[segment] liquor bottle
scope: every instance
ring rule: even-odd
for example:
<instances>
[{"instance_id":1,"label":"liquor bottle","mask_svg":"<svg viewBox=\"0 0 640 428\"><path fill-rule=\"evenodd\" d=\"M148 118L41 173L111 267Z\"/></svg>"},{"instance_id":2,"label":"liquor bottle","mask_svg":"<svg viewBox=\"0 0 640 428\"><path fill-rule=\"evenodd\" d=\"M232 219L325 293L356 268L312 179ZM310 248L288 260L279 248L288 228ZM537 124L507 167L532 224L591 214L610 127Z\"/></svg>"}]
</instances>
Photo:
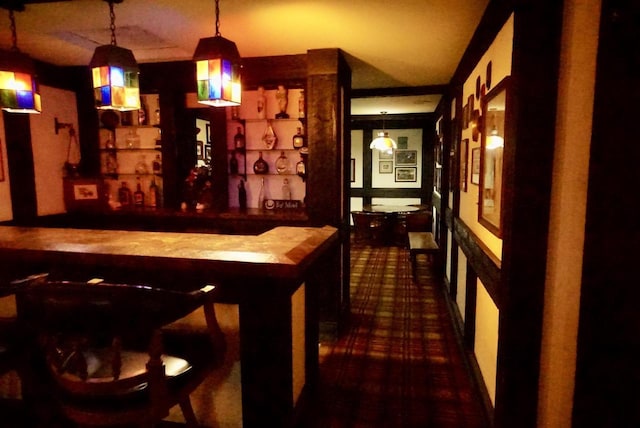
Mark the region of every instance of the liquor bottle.
<instances>
[{"instance_id":1,"label":"liquor bottle","mask_svg":"<svg viewBox=\"0 0 640 428\"><path fill-rule=\"evenodd\" d=\"M283 181L282 190L282 199L285 200L291 200L292 198L291 189L289 185L289 181L286 177Z\"/></svg>"},{"instance_id":2,"label":"liquor bottle","mask_svg":"<svg viewBox=\"0 0 640 428\"><path fill-rule=\"evenodd\" d=\"M140 137L137 133L135 128L133 128L129 130L125 140L126 144L127 149L135 149L140 147Z\"/></svg>"},{"instance_id":3,"label":"liquor bottle","mask_svg":"<svg viewBox=\"0 0 640 428\"><path fill-rule=\"evenodd\" d=\"M158 175L162 173L162 162L160 154L156 154L155 158L152 162L152 169L154 174Z\"/></svg>"},{"instance_id":4,"label":"liquor bottle","mask_svg":"<svg viewBox=\"0 0 640 428\"><path fill-rule=\"evenodd\" d=\"M244 185L244 181L241 179L238 186L238 194L239 206L242 211L246 210L247 206L247 197L246 190Z\"/></svg>"},{"instance_id":5,"label":"liquor bottle","mask_svg":"<svg viewBox=\"0 0 640 428\"><path fill-rule=\"evenodd\" d=\"M143 207L144 205L145 199L145 195L141 188L141 184L139 178L138 179L137 184L137 188L133 195L133 199L135 207Z\"/></svg>"},{"instance_id":6,"label":"liquor bottle","mask_svg":"<svg viewBox=\"0 0 640 428\"><path fill-rule=\"evenodd\" d=\"M234 175L238 174L238 161L235 154L235 150L231 152L231 157L229 161L229 170L230 174Z\"/></svg>"},{"instance_id":7,"label":"liquor bottle","mask_svg":"<svg viewBox=\"0 0 640 428\"><path fill-rule=\"evenodd\" d=\"M159 194L159 188L156 183L155 181L155 177L153 177L151 183L149 187L149 192L148 205L153 208L155 208L159 206L160 195Z\"/></svg>"},{"instance_id":8,"label":"liquor bottle","mask_svg":"<svg viewBox=\"0 0 640 428\"><path fill-rule=\"evenodd\" d=\"M299 97L298 102L298 117L301 118L305 118L305 101L304 90L302 90Z\"/></svg>"},{"instance_id":9,"label":"liquor bottle","mask_svg":"<svg viewBox=\"0 0 640 428\"><path fill-rule=\"evenodd\" d=\"M121 186L118 190L118 200L123 208L125 208L131 206L132 202L132 198L131 191L128 187L128 185L126 181L121 182Z\"/></svg>"},{"instance_id":10,"label":"liquor bottle","mask_svg":"<svg viewBox=\"0 0 640 428\"><path fill-rule=\"evenodd\" d=\"M237 127L237 132L234 137L234 146L236 150L244 150L246 143L245 135L242 133L242 129L241 127Z\"/></svg>"},{"instance_id":11,"label":"liquor bottle","mask_svg":"<svg viewBox=\"0 0 640 428\"><path fill-rule=\"evenodd\" d=\"M286 156L284 151L281 151L281 155L277 158L275 163L278 174L285 174L289 173L289 161L287 157Z\"/></svg>"},{"instance_id":12,"label":"liquor bottle","mask_svg":"<svg viewBox=\"0 0 640 428\"><path fill-rule=\"evenodd\" d=\"M306 166L303 156L302 158L302 155L300 160L296 165L296 174L302 178L303 182L306 180Z\"/></svg>"},{"instance_id":13,"label":"liquor bottle","mask_svg":"<svg viewBox=\"0 0 640 428\"><path fill-rule=\"evenodd\" d=\"M274 131L270 120L267 124L267 126L263 135L262 140L268 150L275 148L277 141L277 137Z\"/></svg>"},{"instance_id":14,"label":"liquor bottle","mask_svg":"<svg viewBox=\"0 0 640 428\"><path fill-rule=\"evenodd\" d=\"M263 209L264 207L265 193L265 187L264 178L262 178L261 181L261 185L258 196L258 204L257 204L259 209Z\"/></svg>"},{"instance_id":15,"label":"liquor bottle","mask_svg":"<svg viewBox=\"0 0 640 428\"><path fill-rule=\"evenodd\" d=\"M138 111L138 124L141 125L147 125L148 121L148 110L145 102L144 97L140 97L140 108Z\"/></svg>"},{"instance_id":16,"label":"liquor bottle","mask_svg":"<svg viewBox=\"0 0 640 428\"><path fill-rule=\"evenodd\" d=\"M302 128L298 126L297 130L297 134L294 135L292 140L293 148L295 149L299 149L306 146L306 139L304 135L302 133Z\"/></svg>"},{"instance_id":17,"label":"liquor bottle","mask_svg":"<svg viewBox=\"0 0 640 428\"><path fill-rule=\"evenodd\" d=\"M140 175L144 175L148 174L148 167L146 163L146 156L144 155L140 155L138 161L135 166L135 173Z\"/></svg>"},{"instance_id":18,"label":"liquor bottle","mask_svg":"<svg viewBox=\"0 0 640 428\"><path fill-rule=\"evenodd\" d=\"M256 161L253 166L254 173L257 174L267 174L269 170L269 166L266 161L264 161L262 152L260 150L259 154L259 158Z\"/></svg>"},{"instance_id":19,"label":"liquor bottle","mask_svg":"<svg viewBox=\"0 0 640 428\"><path fill-rule=\"evenodd\" d=\"M154 121L153 125L158 126L160 126L160 109L159 96L157 99L157 103L156 108L154 112Z\"/></svg>"}]
</instances>

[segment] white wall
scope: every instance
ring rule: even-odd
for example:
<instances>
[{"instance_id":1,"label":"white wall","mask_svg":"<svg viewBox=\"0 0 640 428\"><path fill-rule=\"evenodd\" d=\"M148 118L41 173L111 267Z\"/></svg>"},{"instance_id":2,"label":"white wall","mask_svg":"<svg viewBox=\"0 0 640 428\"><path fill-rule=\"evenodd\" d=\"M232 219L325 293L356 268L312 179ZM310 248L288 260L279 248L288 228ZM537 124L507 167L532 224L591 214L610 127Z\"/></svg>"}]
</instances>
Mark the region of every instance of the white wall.
<instances>
[{"instance_id":1,"label":"white wall","mask_svg":"<svg viewBox=\"0 0 640 428\"><path fill-rule=\"evenodd\" d=\"M495 398L496 386L498 338L499 312L492 299L481 281L478 278L477 283L476 318L476 325L474 347L474 352L489 395L492 402L495 404Z\"/></svg>"},{"instance_id":2,"label":"white wall","mask_svg":"<svg viewBox=\"0 0 640 428\"><path fill-rule=\"evenodd\" d=\"M381 159L381 153L377 150L372 151L372 188L420 188L422 184L421 182L422 168L422 129L393 129L386 130L391 138L398 142L399 137L407 138L407 150L417 151L417 156L415 165L398 165L395 158L405 150L398 149L392 154L391 159ZM416 176L416 181L396 181L396 173L397 168L415 168ZM385 162L391 162L392 167L390 173L380 173L380 161ZM377 135L380 130L373 129L373 135Z\"/></svg>"}]
</instances>

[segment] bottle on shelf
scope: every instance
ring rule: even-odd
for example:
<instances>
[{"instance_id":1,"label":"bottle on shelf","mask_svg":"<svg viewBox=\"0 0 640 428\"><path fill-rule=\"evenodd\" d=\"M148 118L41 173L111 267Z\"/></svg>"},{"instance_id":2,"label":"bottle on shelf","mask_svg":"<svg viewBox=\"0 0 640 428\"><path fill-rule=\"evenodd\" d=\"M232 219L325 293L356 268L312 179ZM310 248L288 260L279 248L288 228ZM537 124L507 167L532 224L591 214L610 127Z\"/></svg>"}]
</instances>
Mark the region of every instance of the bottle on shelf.
<instances>
[{"instance_id":1,"label":"bottle on shelf","mask_svg":"<svg viewBox=\"0 0 640 428\"><path fill-rule=\"evenodd\" d=\"M154 120L153 125L157 126L161 126L160 125L160 101L158 96L156 99L156 108L154 112Z\"/></svg>"},{"instance_id":2,"label":"bottle on shelf","mask_svg":"<svg viewBox=\"0 0 640 428\"><path fill-rule=\"evenodd\" d=\"M301 90L300 95L298 101L298 117L301 118L305 118L305 99L304 90Z\"/></svg>"},{"instance_id":3,"label":"bottle on shelf","mask_svg":"<svg viewBox=\"0 0 640 428\"><path fill-rule=\"evenodd\" d=\"M160 154L156 154L155 158L152 162L152 170L154 174L159 175L162 173L162 162Z\"/></svg>"},{"instance_id":4,"label":"bottle on shelf","mask_svg":"<svg viewBox=\"0 0 640 428\"><path fill-rule=\"evenodd\" d=\"M229 161L229 170L230 174L234 175L238 174L239 167L238 165L238 161L235 154L235 150L231 152L231 157Z\"/></svg>"},{"instance_id":5,"label":"bottle on shelf","mask_svg":"<svg viewBox=\"0 0 640 428\"><path fill-rule=\"evenodd\" d=\"M268 164L263 158L263 154L260 150L259 154L259 158L256 161L253 166L254 173L257 174L268 174L269 169L269 165Z\"/></svg>"},{"instance_id":6,"label":"bottle on shelf","mask_svg":"<svg viewBox=\"0 0 640 428\"><path fill-rule=\"evenodd\" d=\"M140 108L138 111L138 124L141 125L147 125L148 123L148 109L146 104L145 99L142 95L140 98Z\"/></svg>"},{"instance_id":7,"label":"bottle on shelf","mask_svg":"<svg viewBox=\"0 0 640 428\"><path fill-rule=\"evenodd\" d=\"M267 126L263 135L262 140L268 150L270 150L274 149L277 143L277 137L271 123L271 121L268 121Z\"/></svg>"},{"instance_id":8,"label":"bottle on shelf","mask_svg":"<svg viewBox=\"0 0 640 428\"><path fill-rule=\"evenodd\" d=\"M144 155L140 155L138 161L135 166L135 173L139 175L144 175L148 174L148 167L146 161L146 156Z\"/></svg>"},{"instance_id":9,"label":"bottle on shelf","mask_svg":"<svg viewBox=\"0 0 640 428\"><path fill-rule=\"evenodd\" d=\"M292 198L291 189L289 185L289 181L286 177L283 181L282 190L282 199L285 200L291 200Z\"/></svg>"},{"instance_id":10,"label":"bottle on shelf","mask_svg":"<svg viewBox=\"0 0 640 428\"><path fill-rule=\"evenodd\" d=\"M121 187L118 190L118 200L120 203L121 207L125 208L131 206L132 202L132 196L131 191L128 186L128 184L125 180L121 183Z\"/></svg>"},{"instance_id":11,"label":"bottle on shelf","mask_svg":"<svg viewBox=\"0 0 640 428\"><path fill-rule=\"evenodd\" d=\"M299 162L297 162L296 167L296 174L302 178L303 182L306 180L306 166L305 161L303 156L301 154L301 158Z\"/></svg>"},{"instance_id":12,"label":"bottle on shelf","mask_svg":"<svg viewBox=\"0 0 640 428\"><path fill-rule=\"evenodd\" d=\"M234 120L239 120L240 118L240 110L238 106L232 106L231 109L231 118Z\"/></svg>"},{"instance_id":13,"label":"bottle on shelf","mask_svg":"<svg viewBox=\"0 0 640 428\"><path fill-rule=\"evenodd\" d=\"M136 207L143 207L144 205L145 199L145 195L141 188L141 184L139 176L137 179L136 190L133 195L133 200L135 208Z\"/></svg>"},{"instance_id":14,"label":"bottle on shelf","mask_svg":"<svg viewBox=\"0 0 640 428\"><path fill-rule=\"evenodd\" d=\"M304 135L302 133L302 129L303 128L299 127L297 129L297 133L293 136L292 140L293 148L295 149L299 149L303 147L306 147L306 139Z\"/></svg>"},{"instance_id":15,"label":"bottle on shelf","mask_svg":"<svg viewBox=\"0 0 640 428\"><path fill-rule=\"evenodd\" d=\"M258 195L258 199L257 204L259 209L263 209L264 207L265 193L265 185L264 178L261 179L261 184L260 189Z\"/></svg>"},{"instance_id":16,"label":"bottle on shelf","mask_svg":"<svg viewBox=\"0 0 640 428\"><path fill-rule=\"evenodd\" d=\"M237 127L237 132L234 137L234 148L237 150L244 150L246 145L246 140L245 136L242 132L242 128L241 127Z\"/></svg>"},{"instance_id":17,"label":"bottle on shelf","mask_svg":"<svg viewBox=\"0 0 640 428\"><path fill-rule=\"evenodd\" d=\"M289 161L284 151L281 151L281 155L277 158L275 163L278 174L285 174L289 173Z\"/></svg>"},{"instance_id":18,"label":"bottle on shelf","mask_svg":"<svg viewBox=\"0 0 640 428\"><path fill-rule=\"evenodd\" d=\"M140 137L137 133L135 128L131 128L128 132L128 133L125 140L126 144L126 148L131 149L136 149L140 147Z\"/></svg>"},{"instance_id":19,"label":"bottle on shelf","mask_svg":"<svg viewBox=\"0 0 640 428\"><path fill-rule=\"evenodd\" d=\"M149 192L148 205L153 208L160 206L159 199L160 201L160 195L159 188L155 181L155 177L152 177L151 183L149 187Z\"/></svg>"},{"instance_id":20,"label":"bottle on shelf","mask_svg":"<svg viewBox=\"0 0 640 428\"><path fill-rule=\"evenodd\" d=\"M242 211L246 210L247 206L247 197L246 190L244 185L244 181L241 179L238 185L238 196L239 206Z\"/></svg>"},{"instance_id":21,"label":"bottle on shelf","mask_svg":"<svg viewBox=\"0 0 640 428\"><path fill-rule=\"evenodd\" d=\"M257 100L256 104L257 108L257 118L260 119L265 119L266 117L266 100L265 91L263 86L259 86L257 92Z\"/></svg>"},{"instance_id":22,"label":"bottle on shelf","mask_svg":"<svg viewBox=\"0 0 640 428\"><path fill-rule=\"evenodd\" d=\"M107 174L117 174L118 170L118 164L116 156L116 154L111 152L106 152L105 155L104 160L105 158L104 172Z\"/></svg>"}]
</instances>

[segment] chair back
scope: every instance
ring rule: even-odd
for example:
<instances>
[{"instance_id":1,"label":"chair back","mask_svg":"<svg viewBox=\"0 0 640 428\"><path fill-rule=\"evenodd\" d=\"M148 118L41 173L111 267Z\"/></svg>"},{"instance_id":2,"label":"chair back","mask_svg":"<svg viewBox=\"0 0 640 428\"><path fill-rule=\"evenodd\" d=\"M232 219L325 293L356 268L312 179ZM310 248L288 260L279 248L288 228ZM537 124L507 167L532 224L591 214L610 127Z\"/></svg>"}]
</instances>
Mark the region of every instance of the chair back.
<instances>
[{"instance_id":1,"label":"chair back","mask_svg":"<svg viewBox=\"0 0 640 428\"><path fill-rule=\"evenodd\" d=\"M426 211L419 211L415 212L410 212L406 214L406 232L422 232L424 231L429 232L432 230L432 216L430 212Z\"/></svg>"}]
</instances>

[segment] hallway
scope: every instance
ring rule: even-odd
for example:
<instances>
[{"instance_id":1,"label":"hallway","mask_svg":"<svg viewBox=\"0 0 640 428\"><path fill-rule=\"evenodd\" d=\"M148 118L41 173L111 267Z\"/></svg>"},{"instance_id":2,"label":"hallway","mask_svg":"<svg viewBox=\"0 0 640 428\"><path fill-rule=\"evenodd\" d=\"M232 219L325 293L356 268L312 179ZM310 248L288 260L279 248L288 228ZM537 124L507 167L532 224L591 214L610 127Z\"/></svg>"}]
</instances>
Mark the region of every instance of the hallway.
<instances>
[{"instance_id":1,"label":"hallway","mask_svg":"<svg viewBox=\"0 0 640 428\"><path fill-rule=\"evenodd\" d=\"M436 278L424 259L419 259L418 282L412 281L408 250L400 247L375 247L356 244L351 246L351 320L347 332L334 343L326 343L321 346L319 399L312 420L306 426L329 428L357 427L362 428L395 427L416 428L484 428L488 426L479 395L466 367L450 317L442 290L442 282Z\"/></svg>"}]
</instances>

